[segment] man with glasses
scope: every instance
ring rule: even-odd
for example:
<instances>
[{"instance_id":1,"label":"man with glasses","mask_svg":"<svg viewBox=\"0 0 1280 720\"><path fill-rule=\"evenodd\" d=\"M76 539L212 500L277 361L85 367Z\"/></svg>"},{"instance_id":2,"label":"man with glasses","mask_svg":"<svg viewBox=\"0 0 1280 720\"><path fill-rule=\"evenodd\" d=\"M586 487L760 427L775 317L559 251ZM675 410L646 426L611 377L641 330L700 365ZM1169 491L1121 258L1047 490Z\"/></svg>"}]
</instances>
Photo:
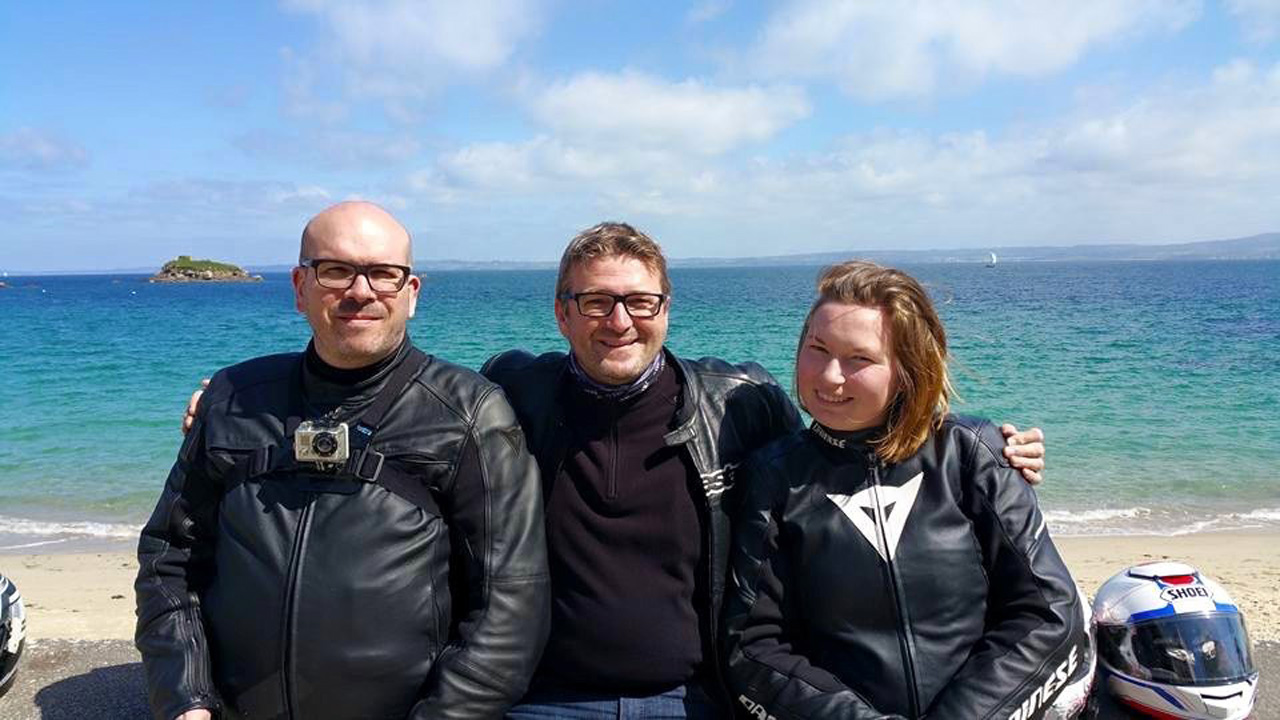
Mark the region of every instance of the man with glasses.
<instances>
[{"instance_id":1,"label":"man with glasses","mask_svg":"<svg viewBox=\"0 0 1280 720\"><path fill-rule=\"evenodd\" d=\"M371 204L354 202L332 206L311 220L303 232L299 265L292 272L296 306L309 320L313 340L304 352L259 358L219 371L205 392L154 513L142 532L139 547L137 644L143 658L154 716L160 720L226 717L353 718L494 718L522 695L546 637L549 599L542 506L537 470L502 391L474 373L423 354L408 339L405 326L415 309L421 281L412 274L410 235L391 215Z\"/></svg>"},{"instance_id":2,"label":"man with glasses","mask_svg":"<svg viewBox=\"0 0 1280 720\"><path fill-rule=\"evenodd\" d=\"M554 316L571 352L538 356L515 350L493 357L481 372L505 388L541 470L546 505L548 553L552 579L552 634L528 693L508 718L704 718L728 716L729 704L721 688L716 636L728 554L730 502L734 468L753 450L800 426L798 411L767 371L752 362L736 366L713 358L681 359L664 348L672 293L664 257L657 243L627 224L604 222L577 235L563 253L555 291ZM1033 478L1043 466L1041 434L1035 429L1015 436L1014 462Z\"/></svg>"}]
</instances>

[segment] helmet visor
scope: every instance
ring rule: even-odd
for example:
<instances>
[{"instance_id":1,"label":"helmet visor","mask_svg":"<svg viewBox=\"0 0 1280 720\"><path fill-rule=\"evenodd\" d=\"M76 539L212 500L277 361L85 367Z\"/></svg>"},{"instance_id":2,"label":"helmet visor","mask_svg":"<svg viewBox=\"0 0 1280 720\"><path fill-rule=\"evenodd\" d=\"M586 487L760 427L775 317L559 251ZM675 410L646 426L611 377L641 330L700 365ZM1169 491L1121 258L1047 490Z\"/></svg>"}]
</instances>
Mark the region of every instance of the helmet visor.
<instances>
[{"instance_id":1,"label":"helmet visor","mask_svg":"<svg viewBox=\"0 0 1280 720\"><path fill-rule=\"evenodd\" d=\"M1157 618L1129 625L1099 627L1099 648L1104 659L1116 669L1132 676L1157 682L1182 685L1215 685L1244 680L1255 674L1247 632L1241 615L1234 613L1215 613Z\"/></svg>"}]
</instances>

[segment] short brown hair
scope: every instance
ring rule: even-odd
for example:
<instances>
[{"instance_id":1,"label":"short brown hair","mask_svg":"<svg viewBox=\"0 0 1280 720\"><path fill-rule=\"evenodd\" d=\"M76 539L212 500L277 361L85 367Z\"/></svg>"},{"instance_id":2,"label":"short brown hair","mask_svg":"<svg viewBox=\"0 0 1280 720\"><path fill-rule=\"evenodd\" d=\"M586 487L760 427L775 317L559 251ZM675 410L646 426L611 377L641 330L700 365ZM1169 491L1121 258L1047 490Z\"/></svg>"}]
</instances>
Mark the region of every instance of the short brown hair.
<instances>
[{"instance_id":1,"label":"short brown hair","mask_svg":"<svg viewBox=\"0 0 1280 720\"><path fill-rule=\"evenodd\" d=\"M621 256L637 259L660 278L662 294L670 295L671 287L667 271L667 263L659 245L642 232L625 223L615 222L603 222L580 232L567 246L560 261L555 293L557 300L569 291L569 274L574 266L597 258Z\"/></svg>"},{"instance_id":2,"label":"short brown hair","mask_svg":"<svg viewBox=\"0 0 1280 720\"><path fill-rule=\"evenodd\" d=\"M848 261L824 269L817 280L817 297L804 322L796 354L798 360L815 313L824 304L831 302L877 308L884 312L889 331L897 391L890 403L884 435L871 440L878 456L885 462L899 462L908 458L925 442L930 431L939 428L954 392L948 369L948 350L945 330L924 287L911 276L901 271L865 261ZM797 389L796 396L804 403Z\"/></svg>"}]
</instances>

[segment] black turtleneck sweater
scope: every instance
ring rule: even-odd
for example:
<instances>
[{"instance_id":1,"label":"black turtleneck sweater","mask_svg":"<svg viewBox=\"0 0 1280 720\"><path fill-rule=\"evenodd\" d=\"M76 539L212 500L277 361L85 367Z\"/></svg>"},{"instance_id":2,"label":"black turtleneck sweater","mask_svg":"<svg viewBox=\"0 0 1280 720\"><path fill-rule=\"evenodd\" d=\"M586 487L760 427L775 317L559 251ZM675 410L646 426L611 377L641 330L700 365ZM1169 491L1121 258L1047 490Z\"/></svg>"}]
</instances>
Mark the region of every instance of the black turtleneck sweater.
<instances>
[{"instance_id":1,"label":"black turtleneck sweater","mask_svg":"<svg viewBox=\"0 0 1280 720\"><path fill-rule=\"evenodd\" d=\"M637 397L621 402L593 397L568 379L566 417L572 431L573 443L559 474L545 484L548 546L551 566L553 603L552 632L534 681L534 688L625 695L655 694L692 680L700 669L704 647L699 612L705 610L705 557L699 505L693 492L699 488L696 471L680 449L666 446L663 438L672 428L682 388L670 362L653 385Z\"/></svg>"},{"instance_id":2,"label":"black turtleneck sweater","mask_svg":"<svg viewBox=\"0 0 1280 720\"><path fill-rule=\"evenodd\" d=\"M394 369L408 356L412 343L406 334L397 348L381 359L369 365L351 369L338 368L324 361L315 349L313 341L309 343L304 354L303 371L303 395L308 415L313 418L321 416L344 416L350 414L344 410L361 406L369 402L382 388Z\"/></svg>"},{"instance_id":3,"label":"black turtleneck sweater","mask_svg":"<svg viewBox=\"0 0 1280 720\"><path fill-rule=\"evenodd\" d=\"M356 385L368 380L395 364L408 352L409 340L406 334L396 349L372 364L352 369L346 369L333 366L322 359L316 350L314 341L309 342L304 355L307 370L324 379L336 384L345 385Z\"/></svg>"}]
</instances>

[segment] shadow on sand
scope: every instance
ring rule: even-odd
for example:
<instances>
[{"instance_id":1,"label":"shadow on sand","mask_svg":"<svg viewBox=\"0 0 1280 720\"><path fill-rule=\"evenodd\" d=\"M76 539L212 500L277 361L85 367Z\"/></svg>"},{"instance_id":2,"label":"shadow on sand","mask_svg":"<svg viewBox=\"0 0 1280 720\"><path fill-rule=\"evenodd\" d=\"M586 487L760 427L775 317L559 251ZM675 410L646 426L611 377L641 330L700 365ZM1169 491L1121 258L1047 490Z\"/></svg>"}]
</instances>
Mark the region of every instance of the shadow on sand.
<instances>
[{"instance_id":1,"label":"shadow on sand","mask_svg":"<svg viewBox=\"0 0 1280 720\"><path fill-rule=\"evenodd\" d=\"M80 720L87 718L120 719L144 719L149 717L141 663L131 663L95 668L85 673L64 678L41 688L33 699L42 720Z\"/></svg>"}]
</instances>

